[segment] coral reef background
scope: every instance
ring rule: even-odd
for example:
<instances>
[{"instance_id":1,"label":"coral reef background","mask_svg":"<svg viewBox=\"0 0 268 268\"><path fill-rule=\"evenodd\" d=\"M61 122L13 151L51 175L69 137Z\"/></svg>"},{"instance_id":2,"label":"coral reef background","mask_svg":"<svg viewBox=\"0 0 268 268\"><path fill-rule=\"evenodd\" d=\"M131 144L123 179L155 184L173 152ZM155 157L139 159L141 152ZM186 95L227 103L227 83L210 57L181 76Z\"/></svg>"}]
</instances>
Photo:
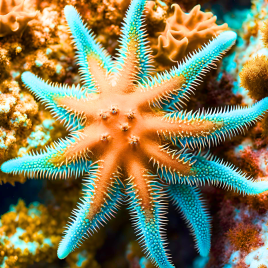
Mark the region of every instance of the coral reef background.
<instances>
[{"instance_id":1,"label":"coral reef background","mask_svg":"<svg viewBox=\"0 0 268 268\"><path fill-rule=\"evenodd\" d=\"M68 4L74 5L91 28L97 35L97 39L111 54L115 55L122 20L130 1L126 0L93 0L89 1L77 0L35 0L15 1L0 0L0 92L0 164L8 159L25 154L32 149L41 149L67 134L62 126L56 122L30 94L21 82L21 73L28 70L47 80L72 84L79 82L73 49L70 45L71 40L63 13L64 6ZM194 109L230 105L249 105L268 95L267 85L268 75L268 33L268 4L266 0L239 1L203 0L157 0L148 2L146 20L148 33L158 70L170 68L190 52L197 49L214 35L228 28L236 31L239 37L237 44L223 59L216 69L206 76L188 105L188 109ZM148 268L153 267L142 252L135 239L126 211L121 208L117 217L63 261L57 260L56 251L67 217L79 199L81 179L61 181L29 180L22 176L9 176L0 172L1 219L0 224L0 267L14 268L35 267L69 267L115 267ZM176 267L185 268L240 267L263 268L268 267L266 259L268 239L268 193L253 197L243 197L228 191L204 186L202 190L208 200L209 210L213 217L212 242L212 250L209 258L198 257L191 237L184 223L173 208L169 208L168 238L170 251ZM264 120L249 130L246 135L240 136L213 149L213 153L236 165L256 179L268 177L268 115ZM177 9L177 15L190 16L191 25L180 24L180 20L174 18ZM165 46L162 36L166 36L166 42L180 42L180 52L175 45ZM198 39L191 43L186 33ZM199 11L198 3L203 13Z\"/></svg>"}]
</instances>

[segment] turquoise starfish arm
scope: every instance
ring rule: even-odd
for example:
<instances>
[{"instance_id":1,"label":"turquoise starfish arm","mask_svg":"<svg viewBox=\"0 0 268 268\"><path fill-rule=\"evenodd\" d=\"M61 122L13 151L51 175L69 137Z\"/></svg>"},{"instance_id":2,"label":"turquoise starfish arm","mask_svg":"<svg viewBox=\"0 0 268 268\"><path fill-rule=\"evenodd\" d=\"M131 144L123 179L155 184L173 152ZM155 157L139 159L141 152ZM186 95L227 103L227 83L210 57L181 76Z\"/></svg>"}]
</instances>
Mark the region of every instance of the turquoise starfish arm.
<instances>
[{"instance_id":1,"label":"turquoise starfish arm","mask_svg":"<svg viewBox=\"0 0 268 268\"><path fill-rule=\"evenodd\" d=\"M123 36L119 40L120 44L119 51L118 49L119 54L117 60L116 68L119 73L121 69L123 73L126 71L122 69L128 69L131 71L135 72L135 77L138 82L142 83L144 79L148 78L153 70L151 51L150 47L148 45L147 36L145 28L143 24L145 18L144 13L145 6L147 1L145 0L133 0L127 12L126 16L124 20L122 32ZM130 52L130 47L133 48L133 53Z\"/></svg>"},{"instance_id":2,"label":"turquoise starfish arm","mask_svg":"<svg viewBox=\"0 0 268 268\"><path fill-rule=\"evenodd\" d=\"M210 222L211 221L206 208L205 209L204 203L201 197L201 194L198 188L192 187L188 185L177 184L167 186L167 192L170 198L173 202L176 208L180 210L183 215L195 238L196 244L197 249L201 256L208 256L210 249L210 243L211 235L210 231L211 227Z\"/></svg>"},{"instance_id":3,"label":"turquoise starfish arm","mask_svg":"<svg viewBox=\"0 0 268 268\"><path fill-rule=\"evenodd\" d=\"M192 166L191 171L194 174L188 178L193 182L202 183L207 182L220 187L231 189L240 193L251 195L259 194L268 190L268 181L258 181L256 182L232 164L226 163L222 160L215 158L217 157L210 156L206 158L201 156L194 157L196 162Z\"/></svg>"},{"instance_id":4,"label":"turquoise starfish arm","mask_svg":"<svg viewBox=\"0 0 268 268\"><path fill-rule=\"evenodd\" d=\"M193 149L212 145L215 146L227 137L230 138L243 132L248 127L263 117L268 108L268 97L267 97L250 107L244 108L239 107L233 108L226 107L214 112L211 110L207 112L197 113L192 114L192 112L187 113L183 111L170 115L165 116L165 122L164 124L162 118L158 118L159 123L157 124L157 118L155 117L154 122L150 122L158 131L163 136L172 141L173 144L180 146L188 146ZM161 123L161 127L157 126Z\"/></svg>"},{"instance_id":5,"label":"turquoise starfish arm","mask_svg":"<svg viewBox=\"0 0 268 268\"><path fill-rule=\"evenodd\" d=\"M46 105L47 108L51 109L52 114L59 120L64 123L66 128L72 131L77 130L82 128L82 123L81 116L75 113L66 107L60 105L59 102L60 100L65 98L72 97L76 98L77 100L81 100L86 98L86 91L78 87L74 86L70 87L66 85L61 85L49 84L33 74L29 72L24 72L21 77L22 81L35 96L40 99L41 102Z\"/></svg>"},{"instance_id":6,"label":"turquoise starfish arm","mask_svg":"<svg viewBox=\"0 0 268 268\"><path fill-rule=\"evenodd\" d=\"M86 169L87 170L91 163L91 161L87 159L83 158L77 159L77 161L72 161L71 163L67 163L63 160L61 156L64 152L71 144L71 140L60 140L59 142L55 142L55 146L47 147L41 154L34 153L30 153L27 155L4 162L1 167L1 171L7 173L12 173L16 174L23 173L31 178L41 178L45 177L56 178L64 178L73 176L73 175L77 177L84 173Z\"/></svg>"},{"instance_id":7,"label":"turquoise starfish arm","mask_svg":"<svg viewBox=\"0 0 268 268\"><path fill-rule=\"evenodd\" d=\"M196 156L191 153L183 153L178 155L173 159L180 165L184 165L184 169L188 168L186 173L181 172L182 168L180 168L180 171L175 168L171 169L161 166L161 162L157 168L159 176L164 179L166 183L173 184L181 183L191 185L196 185L208 183L217 186L230 189L236 191L240 193L251 195L255 195L264 192L268 190L268 181L255 181L233 165L228 163L224 163L224 161L210 155L208 156L204 156L198 155Z\"/></svg>"},{"instance_id":8,"label":"turquoise starfish arm","mask_svg":"<svg viewBox=\"0 0 268 268\"><path fill-rule=\"evenodd\" d=\"M164 194L162 185L157 180L157 178L146 171L142 171L139 164L133 160L129 169L130 173L134 176L130 176L128 184L126 186L126 192L129 197L128 201L130 213L132 218L136 233L139 237L139 241L145 252L150 259L157 267L166 268L174 267L168 259L165 247L165 240L161 231L165 218L163 215L166 209L166 205L164 202Z\"/></svg>"},{"instance_id":9,"label":"turquoise starfish arm","mask_svg":"<svg viewBox=\"0 0 268 268\"><path fill-rule=\"evenodd\" d=\"M93 34L82 21L81 17L73 6L67 5L64 9L65 15L72 34L74 39L75 44L78 51L77 56L80 74L81 74L81 78L84 84L88 89L90 93L99 91L101 86L105 86L107 83L107 73L111 71L113 64L112 60L110 56L95 40L95 38Z\"/></svg>"},{"instance_id":10,"label":"turquoise starfish arm","mask_svg":"<svg viewBox=\"0 0 268 268\"><path fill-rule=\"evenodd\" d=\"M188 101L191 93L193 93L194 88L202 81L201 79L209 69L216 66L215 62L220 59L225 52L234 44L237 36L235 32L227 31L222 33L217 37L211 41L200 50L197 52L195 52L182 63L178 67L174 68L169 72L165 72L156 76L149 81L145 87L148 88L153 88L159 86L163 86L166 84L172 84L172 88L170 90L170 94L168 94L156 99L154 106L162 109L167 112L173 111L181 108L185 105L185 101ZM175 80L182 75L185 79L185 83L181 88L172 83L172 80Z\"/></svg>"},{"instance_id":11,"label":"turquoise starfish arm","mask_svg":"<svg viewBox=\"0 0 268 268\"><path fill-rule=\"evenodd\" d=\"M109 179L102 193L101 200L97 189L101 188L98 184L100 179L103 179L101 174L99 174L99 164L95 164L91 166L87 176L84 180L84 187L83 189L84 195L79 204L77 209L73 210L71 220L68 224L64 233L64 236L59 245L57 254L60 259L64 259L73 251L83 243L84 239L90 236L108 221L116 213L123 198L122 191L124 187L117 174L115 174L111 177L106 177Z\"/></svg>"}]
</instances>

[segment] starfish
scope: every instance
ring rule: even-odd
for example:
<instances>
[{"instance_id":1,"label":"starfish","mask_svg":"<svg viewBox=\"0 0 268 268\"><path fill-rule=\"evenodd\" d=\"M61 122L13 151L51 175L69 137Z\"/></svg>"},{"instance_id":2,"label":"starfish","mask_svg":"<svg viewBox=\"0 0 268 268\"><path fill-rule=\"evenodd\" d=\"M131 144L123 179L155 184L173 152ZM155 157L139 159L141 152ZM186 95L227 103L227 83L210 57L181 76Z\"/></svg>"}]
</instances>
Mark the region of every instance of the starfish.
<instances>
[{"instance_id":1,"label":"starfish","mask_svg":"<svg viewBox=\"0 0 268 268\"><path fill-rule=\"evenodd\" d=\"M234 136L262 117L268 108L268 97L249 107L245 108L237 107L211 111L184 112L183 106L200 82L203 75L211 68L216 67L215 62L235 43L236 35L233 31L223 32L200 50L191 55L182 63L170 71L151 76L153 69L151 52L146 39L146 33L143 24L146 0L133 0L127 12L123 27L117 59L113 60L95 40L93 34L89 31L74 7L65 6L65 14L76 45L78 63L83 85L77 86L50 84L28 72L22 73L22 80L32 93L41 100L66 127L71 132L65 139L61 139L40 153L33 153L5 162L0 169L7 173L18 173L23 172L29 177L67 178L84 174L83 197L72 215L58 249L58 258L63 259L78 247L81 243L114 215L123 201L129 203L128 207L141 244L150 259L157 267L164 268L174 267L167 251L163 230L166 220L166 205L169 198L180 209L193 233L199 253L203 256L208 256L210 249L210 218L197 186L206 183L227 187L246 194L257 194L268 190L268 182L264 181L255 182L233 166L208 154L201 154L202 148L216 145L227 137Z\"/></svg>"}]
</instances>

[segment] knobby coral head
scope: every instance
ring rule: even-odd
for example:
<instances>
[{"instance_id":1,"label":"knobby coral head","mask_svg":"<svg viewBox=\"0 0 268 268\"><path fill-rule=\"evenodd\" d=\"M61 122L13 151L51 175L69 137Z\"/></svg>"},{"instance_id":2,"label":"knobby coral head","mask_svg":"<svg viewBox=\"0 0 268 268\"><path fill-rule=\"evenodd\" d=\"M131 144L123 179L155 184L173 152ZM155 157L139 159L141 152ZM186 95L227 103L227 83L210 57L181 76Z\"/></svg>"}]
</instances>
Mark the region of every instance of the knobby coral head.
<instances>
[{"instance_id":1,"label":"knobby coral head","mask_svg":"<svg viewBox=\"0 0 268 268\"><path fill-rule=\"evenodd\" d=\"M145 30L142 26L146 0L133 0L126 15L120 41L119 55L115 61L97 44L93 35L82 22L80 16L72 6L66 6L65 14L78 51L78 61L83 87L49 84L29 72L22 73L22 81L70 131L69 136L56 142L40 154L34 153L5 162L1 168L4 173L24 173L31 177L66 178L85 174L84 180L83 197L74 211L58 250L58 258L64 258L117 212L122 200L127 200L134 227L137 231L140 243L154 264L160 268L174 267L167 253L165 238L162 230L165 223L166 204L169 198L181 210L195 238L197 248L202 256L208 255L210 250L210 218L197 186L207 182L248 194L257 194L268 190L268 181L254 182L231 165L223 162L210 155L200 153L202 148L216 145L227 137L233 136L263 116L268 107L268 97L248 108L229 108L207 112L186 112L181 109L203 76L234 43L237 35L230 31L224 32L178 66L170 71L151 76L153 68L150 49L147 45Z\"/></svg>"}]
</instances>

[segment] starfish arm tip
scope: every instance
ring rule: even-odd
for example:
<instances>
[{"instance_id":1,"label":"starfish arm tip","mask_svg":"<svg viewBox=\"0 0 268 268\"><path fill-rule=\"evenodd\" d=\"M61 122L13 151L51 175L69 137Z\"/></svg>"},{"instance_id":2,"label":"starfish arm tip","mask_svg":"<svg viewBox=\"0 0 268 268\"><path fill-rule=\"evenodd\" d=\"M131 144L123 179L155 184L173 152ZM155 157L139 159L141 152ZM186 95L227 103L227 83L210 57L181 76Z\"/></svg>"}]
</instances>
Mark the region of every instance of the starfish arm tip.
<instances>
[{"instance_id":1,"label":"starfish arm tip","mask_svg":"<svg viewBox=\"0 0 268 268\"><path fill-rule=\"evenodd\" d=\"M10 160L5 162L1 165L1 171L5 173L11 173L13 169L13 162L15 161Z\"/></svg>"},{"instance_id":2,"label":"starfish arm tip","mask_svg":"<svg viewBox=\"0 0 268 268\"><path fill-rule=\"evenodd\" d=\"M196 243L196 247L200 255L204 257L209 255L211 243L210 240L211 240L210 223L211 221L208 215L206 207L201 197L201 193L198 188L192 187L188 185L178 184L173 184L168 186L168 193L175 206L179 209L190 228L192 233L195 238Z\"/></svg>"},{"instance_id":3,"label":"starfish arm tip","mask_svg":"<svg viewBox=\"0 0 268 268\"><path fill-rule=\"evenodd\" d=\"M33 78L37 77L32 73L28 71L24 72L21 74L21 79L23 83L27 86L30 86Z\"/></svg>"},{"instance_id":4,"label":"starfish arm tip","mask_svg":"<svg viewBox=\"0 0 268 268\"><path fill-rule=\"evenodd\" d=\"M58 250L57 251L57 255L59 259L64 259L70 254L70 250L67 249L69 248L65 246L65 243L61 243L59 246Z\"/></svg>"},{"instance_id":5,"label":"starfish arm tip","mask_svg":"<svg viewBox=\"0 0 268 268\"><path fill-rule=\"evenodd\" d=\"M237 35L236 32L232 31L223 31L225 32L221 33L221 36L225 37L225 36L229 39L230 43L232 40L233 42L237 39Z\"/></svg>"}]
</instances>

